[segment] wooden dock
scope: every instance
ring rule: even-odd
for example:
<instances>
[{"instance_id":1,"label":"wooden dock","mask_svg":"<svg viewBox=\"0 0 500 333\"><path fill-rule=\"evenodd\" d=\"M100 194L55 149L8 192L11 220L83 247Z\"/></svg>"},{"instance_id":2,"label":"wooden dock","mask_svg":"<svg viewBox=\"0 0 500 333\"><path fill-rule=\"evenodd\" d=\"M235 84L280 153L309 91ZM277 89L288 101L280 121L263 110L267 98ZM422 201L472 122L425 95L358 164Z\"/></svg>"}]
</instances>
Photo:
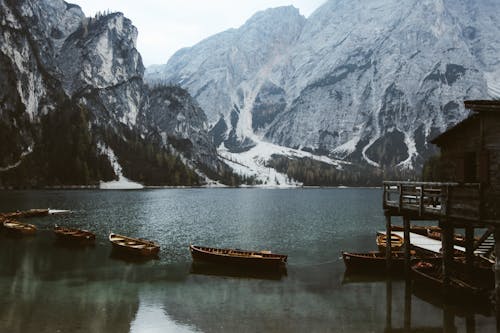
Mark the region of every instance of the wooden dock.
<instances>
[{"instance_id":1,"label":"wooden dock","mask_svg":"<svg viewBox=\"0 0 500 333\"><path fill-rule=\"evenodd\" d=\"M410 232L410 243L413 248L423 250L434 253L440 253L443 246L440 240L433 239L426 236L415 233ZM404 231L391 231L391 233L399 236L404 239ZM465 253L465 247L457 246L455 244L454 249L461 251ZM386 234L386 231L378 231L377 234Z\"/></svg>"}]
</instances>

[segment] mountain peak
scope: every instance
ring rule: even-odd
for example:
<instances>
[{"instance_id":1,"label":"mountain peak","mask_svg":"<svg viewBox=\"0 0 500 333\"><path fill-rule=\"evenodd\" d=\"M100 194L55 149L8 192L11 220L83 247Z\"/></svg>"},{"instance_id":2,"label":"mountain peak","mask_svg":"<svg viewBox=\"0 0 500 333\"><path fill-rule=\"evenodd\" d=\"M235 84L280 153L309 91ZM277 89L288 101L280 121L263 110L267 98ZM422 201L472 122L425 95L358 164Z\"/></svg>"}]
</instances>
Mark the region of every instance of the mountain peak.
<instances>
[{"instance_id":1,"label":"mountain peak","mask_svg":"<svg viewBox=\"0 0 500 333\"><path fill-rule=\"evenodd\" d=\"M270 20L268 19L277 20L284 20L282 21L288 20L291 18L301 18L306 19L300 13L299 9L291 5L287 6L283 6L265 9L256 13L249 19L245 23L245 25L250 24L255 24L260 22L263 20Z\"/></svg>"},{"instance_id":2,"label":"mountain peak","mask_svg":"<svg viewBox=\"0 0 500 333\"><path fill-rule=\"evenodd\" d=\"M500 10L500 2L459 0L438 1L358 0L329 0L306 19L292 6L275 8L256 13L241 27L227 36L218 35L182 52L182 58L173 57L162 71L156 68L157 74L188 89L206 111L210 123L218 123L218 138L227 138L227 147L246 142L245 137L254 140L266 139L273 143L293 148L299 147L322 154L380 167L417 168L433 149L427 145L427 138L462 119L466 114L461 100L468 98L486 98L498 91L500 72L496 55L500 50L500 19L489 14Z\"/></svg>"}]
</instances>

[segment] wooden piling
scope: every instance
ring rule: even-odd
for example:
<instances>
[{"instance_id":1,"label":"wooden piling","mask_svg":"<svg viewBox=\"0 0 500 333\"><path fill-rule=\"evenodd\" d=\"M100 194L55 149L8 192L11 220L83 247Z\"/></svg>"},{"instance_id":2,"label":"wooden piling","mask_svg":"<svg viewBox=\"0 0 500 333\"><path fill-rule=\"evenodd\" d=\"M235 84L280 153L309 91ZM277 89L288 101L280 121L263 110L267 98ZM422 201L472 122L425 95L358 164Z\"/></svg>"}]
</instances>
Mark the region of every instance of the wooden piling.
<instances>
[{"instance_id":1,"label":"wooden piling","mask_svg":"<svg viewBox=\"0 0 500 333\"><path fill-rule=\"evenodd\" d=\"M457 330L455 326L454 314L452 310L449 305L445 304L443 307L443 333L453 333L457 332Z\"/></svg>"},{"instance_id":2,"label":"wooden piling","mask_svg":"<svg viewBox=\"0 0 500 333\"><path fill-rule=\"evenodd\" d=\"M386 330L390 331L391 329L392 331L392 281L389 277L386 281Z\"/></svg>"},{"instance_id":3,"label":"wooden piling","mask_svg":"<svg viewBox=\"0 0 500 333\"><path fill-rule=\"evenodd\" d=\"M405 269L405 273L406 277L409 277L411 269L410 265L411 265L411 252L410 231L410 218L409 216L405 216L403 217L404 227L404 247Z\"/></svg>"},{"instance_id":4,"label":"wooden piling","mask_svg":"<svg viewBox=\"0 0 500 333\"><path fill-rule=\"evenodd\" d=\"M466 333L475 333L476 329L475 318L474 314L470 314L466 316Z\"/></svg>"},{"instance_id":5,"label":"wooden piling","mask_svg":"<svg viewBox=\"0 0 500 333\"><path fill-rule=\"evenodd\" d=\"M496 313L497 327L497 331L500 331L500 227L494 227L495 245L495 256L496 256L494 269L495 269L495 301L496 306L495 307Z\"/></svg>"},{"instance_id":6,"label":"wooden piling","mask_svg":"<svg viewBox=\"0 0 500 333\"><path fill-rule=\"evenodd\" d=\"M410 331L411 329L412 301L411 281L408 277L405 282L405 294L404 315L404 327L405 331Z\"/></svg>"},{"instance_id":7,"label":"wooden piling","mask_svg":"<svg viewBox=\"0 0 500 333\"><path fill-rule=\"evenodd\" d=\"M385 212L386 222L386 264L387 272L390 272L392 267L392 252L391 245L392 247L391 240L391 228L392 230L391 223L391 216L389 212Z\"/></svg>"},{"instance_id":8,"label":"wooden piling","mask_svg":"<svg viewBox=\"0 0 500 333\"><path fill-rule=\"evenodd\" d=\"M465 238L466 260L466 273L469 278L471 278L473 273L474 248L474 228L471 226L466 226L465 229Z\"/></svg>"},{"instance_id":9,"label":"wooden piling","mask_svg":"<svg viewBox=\"0 0 500 333\"><path fill-rule=\"evenodd\" d=\"M454 254L454 242L453 238L454 234L454 229L453 224L446 220L440 220L440 226L442 229L442 238L443 260L443 283L446 290L449 286L450 280L453 260Z\"/></svg>"}]
</instances>

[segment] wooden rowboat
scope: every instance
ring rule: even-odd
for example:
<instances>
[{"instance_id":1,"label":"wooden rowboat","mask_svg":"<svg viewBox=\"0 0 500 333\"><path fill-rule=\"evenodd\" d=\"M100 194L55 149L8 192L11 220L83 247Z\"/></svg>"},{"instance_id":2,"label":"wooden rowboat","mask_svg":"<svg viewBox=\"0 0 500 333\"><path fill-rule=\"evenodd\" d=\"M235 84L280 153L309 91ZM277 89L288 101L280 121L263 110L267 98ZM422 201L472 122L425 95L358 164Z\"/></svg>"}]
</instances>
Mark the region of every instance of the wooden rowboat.
<instances>
[{"instance_id":1,"label":"wooden rowboat","mask_svg":"<svg viewBox=\"0 0 500 333\"><path fill-rule=\"evenodd\" d=\"M95 242L96 235L90 231L63 227L55 225L54 229L54 233L56 236L58 241L69 242L79 244L89 244Z\"/></svg>"},{"instance_id":2,"label":"wooden rowboat","mask_svg":"<svg viewBox=\"0 0 500 333\"><path fill-rule=\"evenodd\" d=\"M343 260L347 271L352 272L367 272L375 274L380 273L384 273L386 269L386 256L385 252L381 252L371 251L373 252L358 253L346 252L342 252ZM391 269L393 273L399 272L403 274L405 261L404 252L391 252ZM416 256L415 251L411 251L412 261L425 259L437 263L441 261L441 256L433 254L420 254Z\"/></svg>"},{"instance_id":3,"label":"wooden rowboat","mask_svg":"<svg viewBox=\"0 0 500 333\"><path fill-rule=\"evenodd\" d=\"M2 224L5 230L13 235L26 236L35 234L37 230L36 226L35 226L31 224L22 223L14 220L9 219L5 219Z\"/></svg>"},{"instance_id":4,"label":"wooden rowboat","mask_svg":"<svg viewBox=\"0 0 500 333\"><path fill-rule=\"evenodd\" d=\"M422 235L437 240L441 240L441 228L437 226L421 226L412 225L410 228L410 232ZM465 237L460 234L454 234L454 245L465 246ZM392 231L404 231L404 226L394 225L390 227ZM475 239L476 241L479 239Z\"/></svg>"},{"instance_id":5,"label":"wooden rowboat","mask_svg":"<svg viewBox=\"0 0 500 333\"><path fill-rule=\"evenodd\" d=\"M411 225L410 228L410 232L418 234L425 236L429 236L431 233L440 235L441 231L441 228L437 226L425 226ZM398 225L392 225L391 228L392 231L404 231L404 226Z\"/></svg>"},{"instance_id":6,"label":"wooden rowboat","mask_svg":"<svg viewBox=\"0 0 500 333\"><path fill-rule=\"evenodd\" d=\"M113 248L114 249L123 253L140 256L151 257L155 257L159 254L160 247L157 243L152 241L141 239L133 238L112 233L109 236L109 240L112 244Z\"/></svg>"},{"instance_id":7,"label":"wooden rowboat","mask_svg":"<svg viewBox=\"0 0 500 333\"><path fill-rule=\"evenodd\" d=\"M31 210L23 211L19 211L8 213L4 213L4 216L8 218L27 218L34 217L45 216L49 215L49 209L29 209Z\"/></svg>"},{"instance_id":8,"label":"wooden rowboat","mask_svg":"<svg viewBox=\"0 0 500 333\"><path fill-rule=\"evenodd\" d=\"M487 300L489 294L488 290L458 277L454 274L450 278L449 288L445 291L443 277L440 264L433 263L426 261L420 261L413 265L411 269L412 277L416 284L426 288L434 290L435 292L447 297L459 299L463 301L464 298L479 300Z\"/></svg>"},{"instance_id":9,"label":"wooden rowboat","mask_svg":"<svg viewBox=\"0 0 500 333\"><path fill-rule=\"evenodd\" d=\"M495 278L494 263L487 259L483 257L478 256L474 256L473 259L472 272L471 277L476 285L486 288L493 289L495 285ZM452 264L452 268L460 274L467 276L467 271L466 258L462 256L460 257L455 257Z\"/></svg>"},{"instance_id":10,"label":"wooden rowboat","mask_svg":"<svg viewBox=\"0 0 500 333\"><path fill-rule=\"evenodd\" d=\"M189 247L193 260L212 262L236 265L251 266L265 268L276 268L285 267L287 260L287 255L277 254L272 253L269 251L254 251L234 249L223 249L191 245Z\"/></svg>"},{"instance_id":11,"label":"wooden rowboat","mask_svg":"<svg viewBox=\"0 0 500 333\"><path fill-rule=\"evenodd\" d=\"M404 239L400 236L396 234L391 234L391 250L394 251L399 251L402 247L404 243ZM376 240L377 245L380 252L385 253L387 241L387 237L386 234L378 234Z\"/></svg>"}]
</instances>

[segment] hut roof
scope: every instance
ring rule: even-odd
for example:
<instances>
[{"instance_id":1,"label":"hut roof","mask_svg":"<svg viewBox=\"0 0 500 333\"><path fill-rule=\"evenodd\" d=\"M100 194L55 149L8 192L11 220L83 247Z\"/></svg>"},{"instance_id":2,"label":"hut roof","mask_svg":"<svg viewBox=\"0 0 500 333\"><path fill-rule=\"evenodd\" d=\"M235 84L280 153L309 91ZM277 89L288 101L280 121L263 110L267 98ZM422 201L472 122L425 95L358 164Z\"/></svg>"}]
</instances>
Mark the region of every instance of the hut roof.
<instances>
[{"instance_id":1,"label":"hut roof","mask_svg":"<svg viewBox=\"0 0 500 333\"><path fill-rule=\"evenodd\" d=\"M440 134L434 138L430 140L431 143L439 145L443 141L454 134L462 131L467 127L473 123L477 121L478 121L479 117L477 114L472 114L472 115L453 126L449 128L444 132Z\"/></svg>"},{"instance_id":2,"label":"hut roof","mask_svg":"<svg viewBox=\"0 0 500 333\"><path fill-rule=\"evenodd\" d=\"M461 131L475 122L479 119L479 113L484 112L497 112L500 116L500 100L468 100L464 102L465 108L473 111L473 113L467 118L456 124L434 138L430 140L431 143L439 145L443 140L447 138L453 134Z\"/></svg>"},{"instance_id":3,"label":"hut roof","mask_svg":"<svg viewBox=\"0 0 500 333\"><path fill-rule=\"evenodd\" d=\"M468 101L464 101L465 108L469 109L475 112L482 112L489 111L500 112L500 100L466 100Z\"/></svg>"}]
</instances>

